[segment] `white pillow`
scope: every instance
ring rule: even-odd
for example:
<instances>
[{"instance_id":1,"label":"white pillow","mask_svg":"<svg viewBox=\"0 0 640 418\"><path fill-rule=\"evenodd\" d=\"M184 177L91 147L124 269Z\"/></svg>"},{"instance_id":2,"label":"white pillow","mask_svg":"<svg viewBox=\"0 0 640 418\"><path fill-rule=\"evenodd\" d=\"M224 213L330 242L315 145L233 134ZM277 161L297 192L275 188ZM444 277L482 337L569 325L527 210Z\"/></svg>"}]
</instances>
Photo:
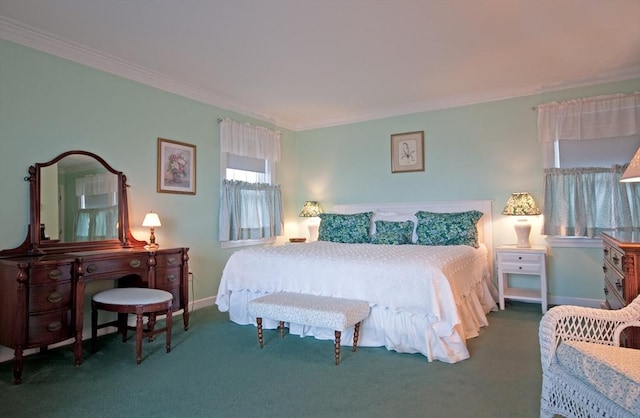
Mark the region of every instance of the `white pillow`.
<instances>
[{"instance_id":1,"label":"white pillow","mask_svg":"<svg viewBox=\"0 0 640 418\"><path fill-rule=\"evenodd\" d=\"M375 210L373 215L371 219L371 228L370 235L373 236L376 232L375 221L379 220L386 221L394 222L411 221L414 223L414 227L412 235L412 243L416 244L417 240L417 236L416 229L418 221L416 216L410 213L408 214L404 214L393 212L388 212L377 210Z\"/></svg>"}]
</instances>

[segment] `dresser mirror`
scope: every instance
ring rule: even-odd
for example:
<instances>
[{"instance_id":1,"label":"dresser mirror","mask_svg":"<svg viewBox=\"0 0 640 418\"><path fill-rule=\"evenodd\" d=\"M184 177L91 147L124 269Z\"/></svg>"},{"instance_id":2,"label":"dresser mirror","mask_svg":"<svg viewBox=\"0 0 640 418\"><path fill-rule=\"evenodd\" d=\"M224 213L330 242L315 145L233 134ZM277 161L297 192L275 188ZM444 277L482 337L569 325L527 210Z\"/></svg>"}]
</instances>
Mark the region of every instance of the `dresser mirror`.
<instances>
[{"instance_id":1,"label":"dresser mirror","mask_svg":"<svg viewBox=\"0 0 640 418\"><path fill-rule=\"evenodd\" d=\"M0 256L22 254L35 255L83 250L92 250L136 247L146 244L132 238L129 229L126 189L126 176L113 168L98 155L85 151L76 151L64 152L48 162L34 164L29 169L29 175L24 179L30 183L30 222L25 242L18 248L0 252Z\"/></svg>"}]
</instances>

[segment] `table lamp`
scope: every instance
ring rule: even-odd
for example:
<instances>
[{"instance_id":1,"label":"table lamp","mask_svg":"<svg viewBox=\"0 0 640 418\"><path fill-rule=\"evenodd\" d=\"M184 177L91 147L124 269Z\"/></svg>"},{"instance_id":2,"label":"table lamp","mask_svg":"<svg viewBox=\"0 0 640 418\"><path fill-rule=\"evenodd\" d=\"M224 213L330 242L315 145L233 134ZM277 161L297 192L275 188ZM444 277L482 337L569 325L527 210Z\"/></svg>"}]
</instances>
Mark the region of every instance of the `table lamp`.
<instances>
[{"instance_id":1,"label":"table lamp","mask_svg":"<svg viewBox=\"0 0 640 418\"><path fill-rule=\"evenodd\" d=\"M323 210L319 202L315 201L306 201L298 217L304 217L311 218L307 221L307 225L309 232L310 241L316 241L318 237L319 220L318 218L319 214L323 213Z\"/></svg>"},{"instance_id":2,"label":"table lamp","mask_svg":"<svg viewBox=\"0 0 640 418\"><path fill-rule=\"evenodd\" d=\"M640 182L640 147L639 147L630 163L628 167L623 174L620 181L623 182Z\"/></svg>"},{"instance_id":3,"label":"table lamp","mask_svg":"<svg viewBox=\"0 0 640 418\"><path fill-rule=\"evenodd\" d=\"M155 241L154 228L161 226L160 220L157 214L152 212L146 214L142 224L143 227L150 227L150 237L149 244L145 246L145 249L150 250L154 250L160 247Z\"/></svg>"},{"instance_id":4,"label":"table lamp","mask_svg":"<svg viewBox=\"0 0 640 418\"><path fill-rule=\"evenodd\" d=\"M537 206L532 196L527 192L521 192L517 193L512 193L505 206L502 212L503 215L518 216L531 216L540 215L541 211ZM530 234L531 226L525 217L519 220L514 225L518 241L517 242L517 248L530 248L529 236Z\"/></svg>"}]
</instances>

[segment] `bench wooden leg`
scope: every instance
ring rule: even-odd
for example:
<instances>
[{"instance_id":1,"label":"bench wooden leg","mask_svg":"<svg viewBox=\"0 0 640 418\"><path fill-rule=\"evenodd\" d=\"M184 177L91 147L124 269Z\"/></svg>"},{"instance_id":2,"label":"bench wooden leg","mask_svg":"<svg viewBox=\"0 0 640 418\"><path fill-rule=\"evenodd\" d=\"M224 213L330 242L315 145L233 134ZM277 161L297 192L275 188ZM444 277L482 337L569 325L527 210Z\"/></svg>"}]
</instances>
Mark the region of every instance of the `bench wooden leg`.
<instances>
[{"instance_id":1,"label":"bench wooden leg","mask_svg":"<svg viewBox=\"0 0 640 418\"><path fill-rule=\"evenodd\" d=\"M284 338L284 330L285 328L284 321L279 321L279 325L278 327L280 334L280 338Z\"/></svg>"},{"instance_id":2,"label":"bench wooden leg","mask_svg":"<svg viewBox=\"0 0 640 418\"><path fill-rule=\"evenodd\" d=\"M136 313L136 363L140 365L142 358L142 343L143 335L142 337L143 331L143 314L141 311Z\"/></svg>"},{"instance_id":3,"label":"bench wooden leg","mask_svg":"<svg viewBox=\"0 0 640 418\"><path fill-rule=\"evenodd\" d=\"M357 322L359 323L355 324L353 340L353 346L352 350L354 353L357 349L357 344L359 336L359 330L361 322Z\"/></svg>"},{"instance_id":4,"label":"bench wooden leg","mask_svg":"<svg viewBox=\"0 0 640 418\"><path fill-rule=\"evenodd\" d=\"M263 347L263 333L262 318L258 317L259 318L256 318L259 343L261 350Z\"/></svg>"},{"instance_id":5,"label":"bench wooden leg","mask_svg":"<svg viewBox=\"0 0 640 418\"><path fill-rule=\"evenodd\" d=\"M340 357L340 347L341 331L335 331L335 365L339 365Z\"/></svg>"}]
</instances>

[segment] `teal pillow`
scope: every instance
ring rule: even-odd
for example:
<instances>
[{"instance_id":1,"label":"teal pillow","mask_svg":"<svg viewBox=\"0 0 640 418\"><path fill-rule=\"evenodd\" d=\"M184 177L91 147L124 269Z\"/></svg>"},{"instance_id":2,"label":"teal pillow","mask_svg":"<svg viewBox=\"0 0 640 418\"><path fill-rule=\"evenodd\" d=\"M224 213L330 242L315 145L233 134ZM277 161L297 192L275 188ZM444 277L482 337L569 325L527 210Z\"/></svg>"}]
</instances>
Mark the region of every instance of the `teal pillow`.
<instances>
[{"instance_id":1,"label":"teal pillow","mask_svg":"<svg viewBox=\"0 0 640 418\"><path fill-rule=\"evenodd\" d=\"M476 211L472 211L452 213L436 213L420 211L415 214L418 220L416 229L417 237L417 244L422 245L442 246L453 245L468 245L477 248L479 247L478 240L477 223L482 216L482 212Z\"/></svg>"},{"instance_id":2,"label":"teal pillow","mask_svg":"<svg viewBox=\"0 0 640 418\"><path fill-rule=\"evenodd\" d=\"M365 212L356 214L337 214L323 213L319 215L321 222L319 228L319 233L318 240L345 243L368 243L371 218L374 212Z\"/></svg>"},{"instance_id":3,"label":"teal pillow","mask_svg":"<svg viewBox=\"0 0 640 418\"><path fill-rule=\"evenodd\" d=\"M414 225L412 221L397 222L395 221L384 221L380 220L375 222L376 230L376 234L373 235L371 239L371 243L376 244L389 244L394 245L411 244Z\"/></svg>"}]
</instances>

